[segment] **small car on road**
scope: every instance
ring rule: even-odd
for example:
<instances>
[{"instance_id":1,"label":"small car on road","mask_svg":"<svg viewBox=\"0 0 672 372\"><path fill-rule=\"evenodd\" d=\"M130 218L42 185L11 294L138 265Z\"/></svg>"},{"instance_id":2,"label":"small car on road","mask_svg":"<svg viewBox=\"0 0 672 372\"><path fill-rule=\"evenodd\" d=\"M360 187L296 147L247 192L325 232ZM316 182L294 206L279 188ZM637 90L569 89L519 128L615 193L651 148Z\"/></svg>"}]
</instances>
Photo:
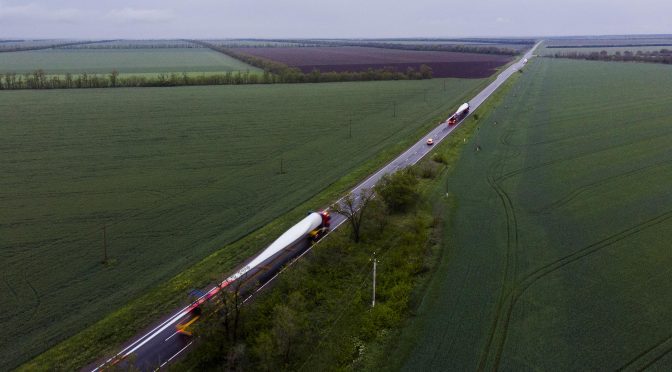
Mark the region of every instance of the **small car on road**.
<instances>
[{"instance_id":1,"label":"small car on road","mask_svg":"<svg viewBox=\"0 0 672 372\"><path fill-rule=\"evenodd\" d=\"M432 138L428 138L430 139L427 139L426 144L430 146L434 144L434 142Z\"/></svg>"}]
</instances>

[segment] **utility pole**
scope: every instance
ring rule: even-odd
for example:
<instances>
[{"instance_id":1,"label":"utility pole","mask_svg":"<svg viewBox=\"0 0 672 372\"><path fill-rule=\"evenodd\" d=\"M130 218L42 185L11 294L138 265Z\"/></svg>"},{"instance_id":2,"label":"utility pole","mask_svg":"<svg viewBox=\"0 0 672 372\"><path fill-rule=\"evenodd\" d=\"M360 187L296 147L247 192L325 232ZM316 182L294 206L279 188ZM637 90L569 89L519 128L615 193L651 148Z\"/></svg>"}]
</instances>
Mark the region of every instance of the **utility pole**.
<instances>
[{"instance_id":1,"label":"utility pole","mask_svg":"<svg viewBox=\"0 0 672 372\"><path fill-rule=\"evenodd\" d=\"M394 101L393 104L393 117L396 117L396 101Z\"/></svg>"},{"instance_id":2,"label":"utility pole","mask_svg":"<svg viewBox=\"0 0 672 372\"><path fill-rule=\"evenodd\" d=\"M280 161L280 174L284 174L283 163L283 157L281 154Z\"/></svg>"},{"instance_id":3,"label":"utility pole","mask_svg":"<svg viewBox=\"0 0 672 372\"><path fill-rule=\"evenodd\" d=\"M108 260L107 248L106 235L106 224L104 224L103 229L103 242L104 258L102 262L103 264L107 264Z\"/></svg>"},{"instance_id":4,"label":"utility pole","mask_svg":"<svg viewBox=\"0 0 672 372\"><path fill-rule=\"evenodd\" d=\"M373 254L373 284L372 303L372 307L375 307L376 291L376 274L377 264L377 260L375 256L375 251Z\"/></svg>"},{"instance_id":5,"label":"utility pole","mask_svg":"<svg viewBox=\"0 0 672 372\"><path fill-rule=\"evenodd\" d=\"M352 138L352 119L349 119L349 138Z\"/></svg>"}]
</instances>

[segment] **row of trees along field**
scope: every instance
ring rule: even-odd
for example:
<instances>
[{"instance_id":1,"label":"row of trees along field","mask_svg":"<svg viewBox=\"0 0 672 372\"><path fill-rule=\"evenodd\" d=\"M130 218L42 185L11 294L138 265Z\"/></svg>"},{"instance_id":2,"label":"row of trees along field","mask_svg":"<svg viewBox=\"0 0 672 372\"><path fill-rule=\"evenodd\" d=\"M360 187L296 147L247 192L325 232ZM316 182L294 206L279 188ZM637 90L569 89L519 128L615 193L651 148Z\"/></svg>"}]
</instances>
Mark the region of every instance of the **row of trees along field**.
<instances>
[{"instance_id":1,"label":"row of trees along field","mask_svg":"<svg viewBox=\"0 0 672 372\"><path fill-rule=\"evenodd\" d=\"M590 60L601 61L645 62L654 63L672 64L672 50L668 49L662 49L658 51L635 51L637 52L627 51L622 52L618 51L610 55L605 49L599 52L595 51L588 53L582 53L574 51L554 54L554 58L564 58Z\"/></svg>"},{"instance_id":2,"label":"row of trees along field","mask_svg":"<svg viewBox=\"0 0 672 372\"><path fill-rule=\"evenodd\" d=\"M316 46L320 46L337 47L344 46L367 47L389 49L423 51L437 51L448 52L471 53L484 54L507 55L514 56L521 53L515 49L488 45L466 45L444 44L405 44L389 42L369 42L347 41L319 41ZM299 42L296 40L287 40L287 42Z\"/></svg>"},{"instance_id":3,"label":"row of trees along field","mask_svg":"<svg viewBox=\"0 0 672 372\"><path fill-rule=\"evenodd\" d=\"M223 40L221 41L214 41L208 42L217 47L230 48L278 48L301 47L318 47L321 45L314 43L308 43L304 42L300 43L280 42L265 42L261 41L256 43L232 41L231 42Z\"/></svg>"},{"instance_id":4,"label":"row of trees along field","mask_svg":"<svg viewBox=\"0 0 672 372\"><path fill-rule=\"evenodd\" d=\"M423 64L418 70L411 68L404 72L398 72L392 68L372 69L362 72L322 72L315 70L309 73L304 73L294 67L280 70L276 69L280 73L272 73L268 68L261 74L240 71L215 74L160 73L155 76L133 75L120 75L118 71L113 71L109 74L80 74L50 75L41 70L23 74L12 73L0 74L0 90L37 89L111 88L120 87L160 87L202 85L232 85L255 84L303 83L390 80L410 80L431 79L433 69Z\"/></svg>"},{"instance_id":5,"label":"row of trees along field","mask_svg":"<svg viewBox=\"0 0 672 372\"><path fill-rule=\"evenodd\" d=\"M86 45L87 44L112 42L117 40L99 40L97 41L83 41L71 42L51 43L45 44L25 42L15 42L4 44L5 43L0 44L0 53L5 52L14 52L27 51L48 49L57 48L62 48Z\"/></svg>"},{"instance_id":6,"label":"row of trees along field","mask_svg":"<svg viewBox=\"0 0 672 372\"><path fill-rule=\"evenodd\" d=\"M173 41L169 40L156 41L152 40L134 40L129 42L120 41L85 44L62 46L58 49L161 49L172 48L176 49L187 48L203 48L202 46L191 43L178 40Z\"/></svg>"}]
</instances>

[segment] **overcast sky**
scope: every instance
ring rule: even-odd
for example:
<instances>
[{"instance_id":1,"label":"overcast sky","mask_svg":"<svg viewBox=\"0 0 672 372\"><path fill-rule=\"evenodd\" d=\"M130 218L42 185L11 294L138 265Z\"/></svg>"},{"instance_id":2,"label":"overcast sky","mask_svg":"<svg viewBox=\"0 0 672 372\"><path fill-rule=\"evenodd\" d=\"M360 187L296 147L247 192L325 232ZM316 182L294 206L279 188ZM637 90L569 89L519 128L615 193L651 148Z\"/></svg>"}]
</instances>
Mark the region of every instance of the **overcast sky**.
<instances>
[{"instance_id":1,"label":"overcast sky","mask_svg":"<svg viewBox=\"0 0 672 372\"><path fill-rule=\"evenodd\" d=\"M592 35L620 34L672 33L672 0L465 0L461 1L417 0L406 1L390 0L180 0L38 0L32 1L0 0L0 38L236 38L241 37L262 38L315 37L436 37L503 36Z\"/></svg>"}]
</instances>

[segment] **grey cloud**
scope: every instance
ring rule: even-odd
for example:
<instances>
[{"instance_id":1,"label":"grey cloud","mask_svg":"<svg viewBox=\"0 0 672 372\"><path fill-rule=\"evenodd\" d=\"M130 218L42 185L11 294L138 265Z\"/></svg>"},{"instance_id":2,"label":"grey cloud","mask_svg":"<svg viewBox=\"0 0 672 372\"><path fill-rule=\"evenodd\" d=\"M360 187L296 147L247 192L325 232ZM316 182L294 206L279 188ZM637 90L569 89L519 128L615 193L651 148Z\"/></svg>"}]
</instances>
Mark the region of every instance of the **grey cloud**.
<instances>
[{"instance_id":1,"label":"grey cloud","mask_svg":"<svg viewBox=\"0 0 672 372\"><path fill-rule=\"evenodd\" d=\"M672 1L668 0L473 0L415 0L411 3L401 3L388 0L189 0L14 0L0 0L0 38L46 37L63 38L224 38L248 37L269 38L302 37L423 37L575 35L592 34L672 33Z\"/></svg>"},{"instance_id":2,"label":"grey cloud","mask_svg":"<svg viewBox=\"0 0 672 372\"><path fill-rule=\"evenodd\" d=\"M51 9L40 4L30 3L23 5L10 5L0 2L0 20L20 20L37 21L70 22L75 22L82 19L85 15L83 11L73 8Z\"/></svg>"},{"instance_id":3,"label":"grey cloud","mask_svg":"<svg viewBox=\"0 0 672 372\"><path fill-rule=\"evenodd\" d=\"M175 19L175 15L173 11L169 9L142 9L127 7L119 9L114 9L105 14L104 18L111 21L132 23L136 22L143 23L157 23L170 21Z\"/></svg>"}]
</instances>

